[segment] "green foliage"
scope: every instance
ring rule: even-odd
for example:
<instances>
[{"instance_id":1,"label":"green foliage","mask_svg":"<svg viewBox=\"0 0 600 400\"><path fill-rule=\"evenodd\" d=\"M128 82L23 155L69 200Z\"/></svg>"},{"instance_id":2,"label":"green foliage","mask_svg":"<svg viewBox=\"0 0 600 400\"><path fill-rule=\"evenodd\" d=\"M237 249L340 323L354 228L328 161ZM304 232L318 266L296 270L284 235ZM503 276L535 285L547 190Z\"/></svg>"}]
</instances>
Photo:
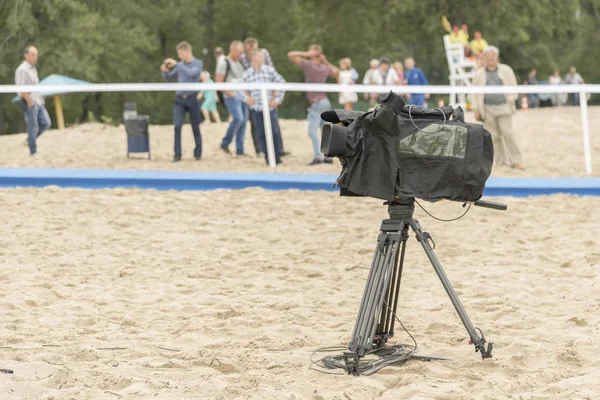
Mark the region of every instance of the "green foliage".
<instances>
[{"instance_id":1,"label":"green foliage","mask_svg":"<svg viewBox=\"0 0 600 400\"><path fill-rule=\"evenodd\" d=\"M93 82L161 82L159 66L165 56L176 57L175 44L185 39L194 46L194 52L210 72L214 72L213 48L218 45L226 50L231 40L253 36L258 38L261 46L269 49L278 70L291 82L303 81L301 71L286 58L289 50L305 50L310 43L320 43L332 64L342 57L352 56L354 66L362 76L370 59L386 56L395 61L412 55L433 84L447 84L448 71L443 50L441 16L446 15L452 24L469 24L470 33L481 31L488 42L501 48L501 61L513 66L520 80L524 79L531 68L538 68L538 79L544 79L557 67L563 76L569 65L576 65L586 82L599 82L600 51L595 50L600 39L600 0L491 0L483 2L468 0L372 0L365 4L362 0L150 0L3 0L0 10L0 83L14 83L14 71L22 59L22 49L33 43L40 51L39 68L41 78L56 73ZM119 121L123 101L136 100L139 112L151 115L152 123L167 124L171 122L172 93L145 92L135 93L72 94L63 96L66 123L86 120L90 112L98 119ZM10 102L12 95L1 95L0 100L0 133L24 130L23 118ZM287 116L303 116L306 105L303 93L288 93L281 114ZM47 101L52 116L52 99Z\"/></svg>"}]
</instances>

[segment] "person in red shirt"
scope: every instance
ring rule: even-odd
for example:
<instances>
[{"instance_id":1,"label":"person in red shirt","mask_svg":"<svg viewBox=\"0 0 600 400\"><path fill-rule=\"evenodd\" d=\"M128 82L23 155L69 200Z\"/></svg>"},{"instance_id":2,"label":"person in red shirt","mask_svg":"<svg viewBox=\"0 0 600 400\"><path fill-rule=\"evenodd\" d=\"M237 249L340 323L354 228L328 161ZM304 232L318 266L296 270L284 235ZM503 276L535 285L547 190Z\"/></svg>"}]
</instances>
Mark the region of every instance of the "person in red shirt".
<instances>
[{"instance_id":1,"label":"person in red shirt","mask_svg":"<svg viewBox=\"0 0 600 400\"><path fill-rule=\"evenodd\" d=\"M338 68L328 62L320 45L312 44L307 51L292 51L288 53L288 58L297 65L301 67L304 73L306 83L325 83L329 77L337 77L339 73ZM321 113L331 109L331 104L325 92L307 92L306 95L310 103L307 114L308 124L308 133L313 145L314 155L314 160L308 165L317 165L323 163L332 163L332 160L324 157L320 150L320 142L318 134L318 130L322 127L324 123L321 119Z\"/></svg>"}]
</instances>

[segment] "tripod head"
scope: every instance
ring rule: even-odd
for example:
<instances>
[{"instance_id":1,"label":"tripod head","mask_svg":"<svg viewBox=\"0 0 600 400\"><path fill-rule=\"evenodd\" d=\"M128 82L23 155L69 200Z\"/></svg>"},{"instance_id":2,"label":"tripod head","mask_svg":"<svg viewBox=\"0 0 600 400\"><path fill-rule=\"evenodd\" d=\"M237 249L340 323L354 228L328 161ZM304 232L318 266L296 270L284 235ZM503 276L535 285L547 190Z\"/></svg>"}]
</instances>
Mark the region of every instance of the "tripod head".
<instances>
[{"instance_id":1,"label":"tripod head","mask_svg":"<svg viewBox=\"0 0 600 400\"><path fill-rule=\"evenodd\" d=\"M388 206L388 213L391 219L404 219L413 218L415 197L403 198L398 197L391 201L386 202L383 204ZM507 205L503 203L491 201L483 200L480 199L473 202L464 202L463 207L469 204L480 207L503 211L507 210Z\"/></svg>"},{"instance_id":2,"label":"tripod head","mask_svg":"<svg viewBox=\"0 0 600 400\"><path fill-rule=\"evenodd\" d=\"M385 202L384 205L388 205L388 213L391 219L398 219L400 220L413 218L414 210L415 198L397 198L392 201Z\"/></svg>"}]
</instances>

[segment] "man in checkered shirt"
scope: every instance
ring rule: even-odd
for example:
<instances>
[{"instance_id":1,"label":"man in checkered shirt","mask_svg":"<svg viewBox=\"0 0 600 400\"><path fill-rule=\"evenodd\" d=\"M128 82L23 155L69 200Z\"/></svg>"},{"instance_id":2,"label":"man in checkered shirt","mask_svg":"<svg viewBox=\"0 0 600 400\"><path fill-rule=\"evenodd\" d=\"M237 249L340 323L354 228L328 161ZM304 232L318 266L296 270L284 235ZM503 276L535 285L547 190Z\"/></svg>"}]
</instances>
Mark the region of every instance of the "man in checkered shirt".
<instances>
[{"instance_id":1,"label":"man in checkered shirt","mask_svg":"<svg viewBox=\"0 0 600 400\"><path fill-rule=\"evenodd\" d=\"M268 164L266 140L263 115L263 106L269 106L276 161L277 164L281 163L282 147L281 134L277 114L277 107L283 102L285 91L268 91L267 94L269 105L262 105L261 90L255 89L239 93L241 98L250 106L250 113L257 131L262 153L265 154L265 158ZM265 65L264 53L258 49L254 49L250 54L252 62L251 68L247 69L242 76L243 82L248 83L285 83L285 79L271 66Z\"/></svg>"},{"instance_id":2,"label":"man in checkered shirt","mask_svg":"<svg viewBox=\"0 0 600 400\"><path fill-rule=\"evenodd\" d=\"M253 50L259 49L264 54L264 63L265 65L274 67L271 56L267 49L264 48L260 49L259 48L258 39L251 37L244 39L244 44L245 52L241 55L240 60L245 69L250 69L252 66L252 62L250 54L251 54Z\"/></svg>"},{"instance_id":3,"label":"man in checkered shirt","mask_svg":"<svg viewBox=\"0 0 600 400\"><path fill-rule=\"evenodd\" d=\"M45 107L45 102L40 92L23 92L18 94L21 100L26 106L25 117L27 123L28 135L27 143L32 157L37 151L36 140L47 129L51 126L51 121L48 113ZM24 60L17 69L15 73L15 85L35 85L39 84L39 79L36 66L38 57L38 51L34 46L30 46L24 49Z\"/></svg>"},{"instance_id":4,"label":"man in checkered shirt","mask_svg":"<svg viewBox=\"0 0 600 400\"><path fill-rule=\"evenodd\" d=\"M244 40L245 51L240 58L240 62L246 70L252 68L252 62L250 54L253 50L258 49L264 54L264 65L275 67L270 54L267 49L263 48L259 48L259 44L257 39L253 37L249 37ZM257 132L252 118L250 118L251 132L252 137L254 146L258 157L264 156L264 153L261 152L261 147ZM282 145L281 155L285 156L290 154L283 150L283 140Z\"/></svg>"}]
</instances>

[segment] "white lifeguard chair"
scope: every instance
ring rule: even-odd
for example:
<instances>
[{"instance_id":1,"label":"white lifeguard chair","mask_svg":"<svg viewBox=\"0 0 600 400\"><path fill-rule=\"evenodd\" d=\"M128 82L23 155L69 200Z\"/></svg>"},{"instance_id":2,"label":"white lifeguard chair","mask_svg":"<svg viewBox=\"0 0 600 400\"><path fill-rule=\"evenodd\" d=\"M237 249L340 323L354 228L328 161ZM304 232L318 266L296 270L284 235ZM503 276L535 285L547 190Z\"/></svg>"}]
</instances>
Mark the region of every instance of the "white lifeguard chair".
<instances>
[{"instance_id":1,"label":"white lifeguard chair","mask_svg":"<svg viewBox=\"0 0 600 400\"><path fill-rule=\"evenodd\" d=\"M476 60L470 60L465 57L463 44L457 43L451 43L449 35L447 33L443 38L448 65L450 73L449 78L450 86L471 86L471 80L475 73L477 66ZM458 94L458 103L457 101L457 93L450 93L449 105L456 106L460 106L466 110L466 94Z\"/></svg>"}]
</instances>

